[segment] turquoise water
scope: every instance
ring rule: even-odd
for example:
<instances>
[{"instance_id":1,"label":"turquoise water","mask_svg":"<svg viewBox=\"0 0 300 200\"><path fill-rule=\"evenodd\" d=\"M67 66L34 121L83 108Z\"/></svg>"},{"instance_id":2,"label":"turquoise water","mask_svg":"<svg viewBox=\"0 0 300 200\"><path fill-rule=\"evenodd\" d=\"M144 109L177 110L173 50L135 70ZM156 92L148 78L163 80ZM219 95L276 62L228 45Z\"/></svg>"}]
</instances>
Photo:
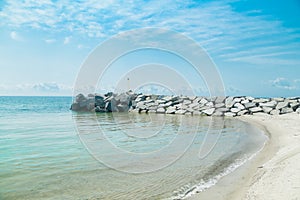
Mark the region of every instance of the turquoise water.
<instances>
[{"instance_id":1,"label":"turquoise water","mask_svg":"<svg viewBox=\"0 0 300 200\"><path fill-rule=\"evenodd\" d=\"M214 184L222 176L228 173L245 161L262 147L266 139L260 131L243 122L233 119L222 120L218 118L166 115L154 115L126 113L105 114L75 113L68 110L72 101L72 97L0 97L0 199L164 199L184 198L193 192L200 191ZM120 149L132 155L150 155L159 151L160 153L143 161L140 157L121 155L106 146L106 140L114 145L115 149ZM199 152L203 154L210 152L203 158L199 159ZM217 141L212 151L208 151L213 145ZM206 137L206 144L202 145ZM223 132L219 135L221 127ZM166 162L176 160L171 163Z\"/></svg>"}]
</instances>

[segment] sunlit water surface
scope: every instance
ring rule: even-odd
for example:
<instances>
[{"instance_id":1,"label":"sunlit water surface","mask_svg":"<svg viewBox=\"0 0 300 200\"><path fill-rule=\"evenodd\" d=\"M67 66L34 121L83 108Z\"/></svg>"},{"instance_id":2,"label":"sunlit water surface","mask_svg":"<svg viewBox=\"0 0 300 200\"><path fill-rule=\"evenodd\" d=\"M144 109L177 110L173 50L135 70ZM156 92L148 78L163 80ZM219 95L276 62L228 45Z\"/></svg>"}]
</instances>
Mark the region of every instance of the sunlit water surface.
<instances>
[{"instance_id":1,"label":"sunlit water surface","mask_svg":"<svg viewBox=\"0 0 300 200\"><path fill-rule=\"evenodd\" d=\"M211 118L205 117L170 115L154 115L127 113L101 114L81 113L74 113L68 110L72 100L68 97L0 97L0 199L117 199L167 199L183 198L195 192L200 191L214 184L222 176L228 173L248 159L262 147L266 138L259 130L243 122L233 119ZM133 155L147 155L156 152L160 153L143 161L136 157L121 156L106 146L107 142L116 148ZM117 165L107 167L108 163ZM127 173L134 171L140 173ZM176 162L168 163L172 160Z\"/></svg>"}]
</instances>

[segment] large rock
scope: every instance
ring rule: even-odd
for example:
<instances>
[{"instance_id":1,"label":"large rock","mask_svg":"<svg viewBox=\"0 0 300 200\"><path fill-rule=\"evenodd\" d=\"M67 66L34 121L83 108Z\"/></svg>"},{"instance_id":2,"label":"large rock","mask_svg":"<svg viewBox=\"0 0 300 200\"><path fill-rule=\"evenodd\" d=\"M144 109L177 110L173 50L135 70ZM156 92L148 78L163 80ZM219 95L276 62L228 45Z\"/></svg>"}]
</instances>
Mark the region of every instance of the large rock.
<instances>
[{"instance_id":1,"label":"large rock","mask_svg":"<svg viewBox=\"0 0 300 200\"><path fill-rule=\"evenodd\" d=\"M223 114L227 117L232 117L236 116L236 113L228 112L227 112Z\"/></svg>"},{"instance_id":2,"label":"large rock","mask_svg":"<svg viewBox=\"0 0 300 200\"><path fill-rule=\"evenodd\" d=\"M199 103L193 103L187 106L191 108L192 108L200 106L199 105Z\"/></svg>"},{"instance_id":3,"label":"large rock","mask_svg":"<svg viewBox=\"0 0 300 200\"><path fill-rule=\"evenodd\" d=\"M215 110L215 112L211 115L214 116L224 116L224 112L219 111Z\"/></svg>"},{"instance_id":4,"label":"large rock","mask_svg":"<svg viewBox=\"0 0 300 200\"><path fill-rule=\"evenodd\" d=\"M270 113L273 109L270 107L262 107L264 113Z\"/></svg>"},{"instance_id":5,"label":"large rock","mask_svg":"<svg viewBox=\"0 0 300 200\"><path fill-rule=\"evenodd\" d=\"M262 107L266 107L275 108L277 104L277 102L273 100L273 101L263 103L259 103L260 106Z\"/></svg>"},{"instance_id":6,"label":"large rock","mask_svg":"<svg viewBox=\"0 0 300 200\"><path fill-rule=\"evenodd\" d=\"M107 112L105 108L101 108L98 106L95 107L95 112Z\"/></svg>"},{"instance_id":7,"label":"large rock","mask_svg":"<svg viewBox=\"0 0 300 200\"><path fill-rule=\"evenodd\" d=\"M245 104L250 102L249 99L244 99L246 100L241 101L241 104Z\"/></svg>"},{"instance_id":8,"label":"large rock","mask_svg":"<svg viewBox=\"0 0 300 200\"><path fill-rule=\"evenodd\" d=\"M214 113L215 109L216 108L212 108L204 110L202 112L208 115L212 115Z\"/></svg>"},{"instance_id":9,"label":"large rock","mask_svg":"<svg viewBox=\"0 0 300 200\"><path fill-rule=\"evenodd\" d=\"M187 105L192 103L192 101L190 100L185 100L184 99L183 104Z\"/></svg>"},{"instance_id":10,"label":"large rock","mask_svg":"<svg viewBox=\"0 0 300 200\"><path fill-rule=\"evenodd\" d=\"M165 113L165 109L162 107L159 108L155 111L158 113Z\"/></svg>"},{"instance_id":11,"label":"large rock","mask_svg":"<svg viewBox=\"0 0 300 200\"><path fill-rule=\"evenodd\" d=\"M198 97L194 99L193 102L194 103L199 103L199 101L203 98L200 97Z\"/></svg>"},{"instance_id":12,"label":"large rock","mask_svg":"<svg viewBox=\"0 0 300 200\"><path fill-rule=\"evenodd\" d=\"M252 101L256 98L249 96L248 96L244 98L248 99L246 100Z\"/></svg>"},{"instance_id":13,"label":"large rock","mask_svg":"<svg viewBox=\"0 0 300 200\"><path fill-rule=\"evenodd\" d=\"M86 99L86 97L82 94L78 94L75 99L76 102L78 103L82 101L85 101Z\"/></svg>"},{"instance_id":14,"label":"large rock","mask_svg":"<svg viewBox=\"0 0 300 200\"><path fill-rule=\"evenodd\" d=\"M279 102L276 107L277 110L279 110L283 108L288 106L289 102L285 101L283 102Z\"/></svg>"},{"instance_id":15,"label":"large rock","mask_svg":"<svg viewBox=\"0 0 300 200\"><path fill-rule=\"evenodd\" d=\"M189 112L193 113L194 111L194 109L192 108L187 107L189 108L185 109Z\"/></svg>"},{"instance_id":16,"label":"large rock","mask_svg":"<svg viewBox=\"0 0 300 200\"><path fill-rule=\"evenodd\" d=\"M245 108L249 109L250 108L256 107L256 103L249 102L251 103L246 103L244 104Z\"/></svg>"},{"instance_id":17,"label":"large rock","mask_svg":"<svg viewBox=\"0 0 300 200\"><path fill-rule=\"evenodd\" d=\"M199 111L195 111L194 110L193 115L200 115L203 114Z\"/></svg>"},{"instance_id":18,"label":"large rock","mask_svg":"<svg viewBox=\"0 0 300 200\"><path fill-rule=\"evenodd\" d=\"M116 106L118 112L126 112L130 109L129 108L128 104L121 103Z\"/></svg>"},{"instance_id":19,"label":"large rock","mask_svg":"<svg viewBox=\"0 0 300 200\"><path fill-rule=\"evenodd\" d=\"M295 112L300 106L300 103L298 102L296 103L291 103L290 106Z\"/></svg>"},{"instance_id":20,"label":"large rock","mask_svg":"<svg viewBox=\"0 0 300 200\"><path fill-rule=\"evenodd\" d=\"M208 100L204 98L202 98L199 103L204 105L204 104L208 103Z\"/></svg>"},{"instance_id":21,"label":"large rock","mask_svg":"<svg viewBox=\"0 0 300 200\"><path fill-rule=\"evenodd\" d=\"M277 98L272 98L274 101L279 102L283 102L285 99L281 97Z\"/></svg>"},{"instance_id":22,"label":"large rock","mask_svg":"<svg viewBox=\"0 0 300 200\"><path fill-rule=\"evenodd\" d=\"M280 114L285 114L294 112L293 111L293 109L288 107L284 107L283 109L282 107Z\"/></svg>"},{"instance_id":23,"label":"large rock","mask_svg":"<svg viewBox=\"0 0 300 200\"><path fill-rule=\"evenodd\" d=\"M222 108L218 108L217 107L216 112L228 112L229 110L229 108L228 108L220 107Z\"/></svg>"},{"instance_id":24,"label":"large rock","mask_svg":"<svg viewBox=\"0 0 300 200\"><path fill-rule=\"evenodd\" d=\"M242 110L238 108L232 108L229 110L233 113L237 113Z\"/></svg>"},{"instance_id":25,"label":"large rock","mask_svg":"<svg viewBox=\"0 0 300 200\"><path fill-rule=\"evenodd\" d=\"M176 107L171 106L167 108L166 113L167 114L174 114L176 111Z\"/></svg>"},{"instance_id":26,"label":"large rock","mask_svg":"<svg viewBox=\"0 0 300 200\"><path fill-rule=\"evenodd\" d=\"M264 110L260 107L254 107L249 109L252 113L261 112Z\"/></svg>"},{"instance_id":27,"label":"large rock","mask_svg":"<svg viewBox=\"0 0 300 200\"><path fill-rule=\"evenodd\" d=\"M238 116L242 116L250 113L249 112L248 110L242 110L237 113Z\"/></svg>"},{"instance_id":28,"label":"large rock","mask_svg":"<svg viewBox=\"0 0 300 200\"><path fill-rule=\"evenodd\" d=\"M216 103L214 107L217 108L222 108L223 107L224 109L225 105L224 103L217 103L217 105Z\"/></svg>"},{"instance_id":29,"label":"large rock","mask_svg":"<svg viewBox=\"0 0 300 200\"><path fill-rule=\"evenodd\" d=\"M224 102L226 98L227 97L221 96L220 96L216 98L215 103L217 104L221 103L225 103Z\"/></svg>"},{"instance_id":30,"label":"large rock","mask_svg":"<svg viewBox=\"0 0 300 200\"><path fill-rule=\"evenodd\" d=\"M81 110L80 109L79 103L77 102L73 102L75 103L72 103L70 110L77 111Z\"/></svg>"},{"instance_id":31,"label":"large rock","mask_svg":"<svg viewBox=\"0 0 300 200\"><path fill-rule=\"evenodd\" d=\"M214 103L213 102L209 102L205 104L206 106L210 107L214 107Z\"/></svg>"},{"instance_id":32,"label":"large rock","mask_svg":"<svg viewBox=\"0 0 300 200\"><path fill-rule=\"evenodd\" d=\"M272 109L274 110L270 111L270 114L273 115L279 115L280 114L280 110Z\"/></svg>"},{"instance_id":33,"label":"large rock","mask_svg":"<svg viewBox=\"0 0 300 200\"><path fill-rule=\"evenodd\" d=\"M244 100L246 100L242 97L236 97L232 100L236 103L238 103Z\"/></svg>"},{"instance_id":34,"label":"large rock","mask_svg":"<svg viewBox=\"0 0 300 200\"><path fill-rule=\"evenodd\" d=\"M103 96L99 96L97 94L94 98L95 100L95 104L96 108L98 105L100 108L104 108L105 106L106 101L105 103L104 98Z\"/></svg>"},{"instance_id":35,"label":"large rock","mask_svg":"<svg viewBox=\"0 0 300 200\"><path fill-rule=\"evenodd\" d=\"M184 110L178 110L174 113L177 114L182 114L182 115L186 113L188 111Z\"/></svg>"},{"instance_id":36,"label":"large rock","mask_svg":"<svg viewBox=\"0 0 300 200\"><path fill-rule=\"evenodd\" d=\"M232 106L236 103L232 100L235 98L231 97L227 97L225 101L225 105L227 109L228 108L234 107Z\"/></svg>"},{"instance_id":37,"label":"large rock","mask_svg":"<svg viewBox=\"0 0 300 200\"><path fill-rule=\"evenodd\" d=\"M164 102L170 101L174 98L170 96L165 96L160 100L166 101Z\"/></svg>"},{"instance_id":38,"label":"large rock","mask_svg":"<svg viewBox=\"0 0 300 200\"><path fill-rule=\"evenodd\" d=\"M269 99L265 98L259 98L252 100L252 102L257 103L264 103L269 101Z\"/></svg>"},{"instance_id":39,"label":"large rock","mask_svg":"<svg viewBox=\"0 0 300 200\"><path fill-rule=\"evenodd\" d=\"M236 103L235 102L234 107L240 109L241 110L245 109L244 105L243 105L240 103Z\"/></svg>"}]
</instances>

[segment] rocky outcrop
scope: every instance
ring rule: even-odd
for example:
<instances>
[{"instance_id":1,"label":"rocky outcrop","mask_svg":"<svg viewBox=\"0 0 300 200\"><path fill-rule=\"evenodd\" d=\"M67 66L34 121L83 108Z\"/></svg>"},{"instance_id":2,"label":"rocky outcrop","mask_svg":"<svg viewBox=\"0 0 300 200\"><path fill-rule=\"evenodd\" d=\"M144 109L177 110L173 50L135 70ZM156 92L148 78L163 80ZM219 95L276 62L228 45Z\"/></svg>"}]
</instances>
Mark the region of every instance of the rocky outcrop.
<instances>
[{"instance_id":1,"label":"rocky outcrop","mask_svg":"<svg viewBox=\"0 0 300 200\"><path fill-rule=\"evenodd\" d=\"M78 94L75 98L73 104L72 104L70 109L74 111L83 111L88 112L86 111L99 112L127 112L131 107L136 105L135 104L134 99L136 99L137 95L130 91L128 92L119 94L115 94L111 92L108 93L104 95L96 94L90 94L86 97L82 94Z\"/></svg>"},{"instance_id":2,"label":"rocky outcrop","mask_svg":"<svg viewBox=\"0 0 300 200\"><path fill-rule=\"evenodd\" d=\"M243 96L235 97L203 97L173 96L155 95L135 94L131 91L119 94L110 93L104 94L106 95L91 94L86 97L81 94L77 95L71 107L71 110L78 111L110 112L126 112L149 113L170 114L193 115L220 116L236 116L247 115L257 113L264 113L274 115L284 114L293 112L300 113L300 97L286 98L256 98Z\"/></svg>"}]
</instances>

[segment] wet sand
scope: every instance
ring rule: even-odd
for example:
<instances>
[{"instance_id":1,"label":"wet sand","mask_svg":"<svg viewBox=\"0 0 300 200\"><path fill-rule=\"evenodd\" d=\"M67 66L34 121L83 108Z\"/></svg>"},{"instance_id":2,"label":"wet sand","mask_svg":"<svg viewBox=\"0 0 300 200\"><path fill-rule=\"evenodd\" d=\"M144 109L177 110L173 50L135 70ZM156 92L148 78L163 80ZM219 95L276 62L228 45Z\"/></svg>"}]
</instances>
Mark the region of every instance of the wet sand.
<instances>
[{"instance_id":1,"label":"wet sand","mask_svg":"<svg viewBox=\"0 0 300 200\"><path fill-rule=\"evenodd\" d=\"M296 200L300 199L300 115L295 113L276 116L272 116L264 114L259 114L251 116L244 116L237 118L250 123L258 127L268 135L269 139L264 148L252 159L244 165L229 175L223 178L213 187L203 192L194 195L189 198L193 200L198 199L202 199L249 200L285 200L287 199Z\"/></svg>"}]
</instances>

